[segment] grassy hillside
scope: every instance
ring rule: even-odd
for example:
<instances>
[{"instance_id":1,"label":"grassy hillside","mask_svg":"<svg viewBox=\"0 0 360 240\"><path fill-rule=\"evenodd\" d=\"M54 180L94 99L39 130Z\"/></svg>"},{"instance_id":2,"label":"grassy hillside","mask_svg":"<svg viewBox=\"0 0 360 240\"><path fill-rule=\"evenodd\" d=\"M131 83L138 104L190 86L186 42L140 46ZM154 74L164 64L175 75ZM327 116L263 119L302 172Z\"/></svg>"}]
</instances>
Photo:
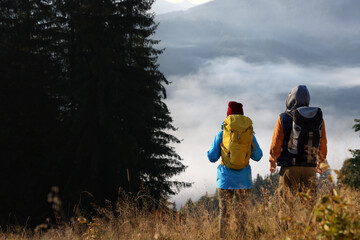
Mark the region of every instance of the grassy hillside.
<instances>
[{"instance_id":1,"label":"grassy hillside","mask_svg":"<svg viewBox=\"0 0 360 240\"><path fill-rule=\"evenodd\" d=\"M194 203L195 207L190 210L185 208L178 212L164 209L150 212L146 211L139 211L132 199L128 198L117 203L116 209L106 208L97 209L98 214L97 218L87 219L81 216L68 223L63 223L56 226L40 225L33 232L23 227L16 227L0 232L0 239L42 239L46 240L69 239L177 239L218 239L218 212L201 204ZM247 236L237 236L241 239L360 239L360 192L343 188L334 190L320 187L317 198L313 204L307 193L300 194L294 198L294 206L282 216L278 215L280 203L276 194L272 195L265 195L261 200L257 200L246 209L248 213ZM235 229L232 222L229 239L235 239ZM151 204L151 199L141 196L146 204Z\"/></svg>"}]
</instances>

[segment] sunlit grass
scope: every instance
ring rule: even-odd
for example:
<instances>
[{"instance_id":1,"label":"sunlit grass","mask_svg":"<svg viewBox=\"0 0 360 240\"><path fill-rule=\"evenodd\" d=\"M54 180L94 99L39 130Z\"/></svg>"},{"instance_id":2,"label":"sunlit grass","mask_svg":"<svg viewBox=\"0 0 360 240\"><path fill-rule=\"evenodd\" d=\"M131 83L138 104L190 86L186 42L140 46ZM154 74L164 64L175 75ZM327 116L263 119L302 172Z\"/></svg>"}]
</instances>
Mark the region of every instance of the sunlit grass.
<instances>
[{"instance_id":1,"label":"sunlit grass","mask_svg":"<svg viewBox=\"0 0 360 240\"><path fill-rule=\"evenodd\" d=\"M203 206L196 206L194 211L188 211L184 209L180 212L165 209L153 211L141 211L130 197L117 203L116 209L98 208L98 216L91 218L78 217L69 222L47 229L34 231L18 227L0 232L0 239L42 239L46 240L69 239L75 240L80 239L88 240L93 239L219 239L218 224L218 211L208 210ZM313 204L308 194L304 193L295 197L293 207L283 215L279 215L281 204L277 195L265 195L263 199L247 206L248 216L246 227L246 237L236 236L235 231L234 220L230 226L228 239L276 239L360 239L360 192L345 188L334 190L324 187L320 187L317 197Z\"/></svg>"}]
</instances>

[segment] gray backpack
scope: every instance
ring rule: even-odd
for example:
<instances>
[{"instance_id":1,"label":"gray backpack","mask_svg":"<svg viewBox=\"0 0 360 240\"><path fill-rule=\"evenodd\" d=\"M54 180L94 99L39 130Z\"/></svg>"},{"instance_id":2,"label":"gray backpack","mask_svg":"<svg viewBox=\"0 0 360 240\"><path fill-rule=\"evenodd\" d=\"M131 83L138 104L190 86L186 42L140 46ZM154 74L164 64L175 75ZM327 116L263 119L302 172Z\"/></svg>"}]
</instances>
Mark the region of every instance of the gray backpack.
<instances>
[{"instance_id":1,"label":"gray backpack","mask_svg":"<svg viewBox=\"0 0 360 240\"><path fill-rule=\"evenodd\" d=\"M320 146L321 134L323 123L323 118L321 109L317 107L301 107L293 111L293 120L291 132L290 137L288 144L288 150L291 157L293 161L300 162L316 163Z\"/></svg>"}]
</instances>

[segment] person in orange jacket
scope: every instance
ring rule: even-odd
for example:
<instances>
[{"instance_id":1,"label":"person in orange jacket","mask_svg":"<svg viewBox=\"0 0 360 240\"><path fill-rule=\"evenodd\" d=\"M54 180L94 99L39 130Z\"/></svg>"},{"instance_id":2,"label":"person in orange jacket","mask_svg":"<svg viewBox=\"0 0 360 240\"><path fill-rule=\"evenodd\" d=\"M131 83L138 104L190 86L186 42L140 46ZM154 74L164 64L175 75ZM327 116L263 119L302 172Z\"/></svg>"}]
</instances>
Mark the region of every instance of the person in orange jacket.
<instances>
[{"instance_id":1,"label":"person in orange jacket","mask_svg":"<svg viewBox=\"0 0 360 240\"><path fill-rule=\"evenodd\" d=\"M280 197L285 198L284 191L289 190L293 195L299 192L306 192L310 189L310 195L314 197L316 193L316 186L315 182L316 178L316 172L323 173L323 171L320 167L321 163L326 161L327 149L327 141L324 121L322 119L322 125L320 143L316 157L317 161L297 161L295 157L289 152L288 145L293 125L293 114L296 109L309 106L310 96L308 89L305 85L299 85L293 89L288 95L286 101L286 111L280 114L279 118L277 120L270 149L270 172L274 174L277 165L281 167L280 171L279 188Z\"/></svg>"}]
</instances>

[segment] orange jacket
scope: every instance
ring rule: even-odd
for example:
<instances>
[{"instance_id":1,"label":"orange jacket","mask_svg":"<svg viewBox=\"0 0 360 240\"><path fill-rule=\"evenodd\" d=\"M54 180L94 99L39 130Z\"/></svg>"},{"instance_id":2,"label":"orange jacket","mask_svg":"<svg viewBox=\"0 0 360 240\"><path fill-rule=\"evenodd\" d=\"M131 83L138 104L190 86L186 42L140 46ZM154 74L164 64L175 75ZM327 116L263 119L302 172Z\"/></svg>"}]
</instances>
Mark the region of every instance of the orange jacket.
<instances>
[{"instance_id":1,"label":"orange jacket","mask_svg":"<svg viewBox=\"0 0 360 240\"><path fill-rule=\"evenodd\" d=\"M283 127L279 116L274 131L270 148L270 157L269 161L272 162L276 163L277 159L280 157L282 145L283 145L284 137ZM320 154L319 163L324 162L325 162L327 154L327 141L324 120L323 123L321 137L319 151Z\"/></svg>"}]
</instances>

